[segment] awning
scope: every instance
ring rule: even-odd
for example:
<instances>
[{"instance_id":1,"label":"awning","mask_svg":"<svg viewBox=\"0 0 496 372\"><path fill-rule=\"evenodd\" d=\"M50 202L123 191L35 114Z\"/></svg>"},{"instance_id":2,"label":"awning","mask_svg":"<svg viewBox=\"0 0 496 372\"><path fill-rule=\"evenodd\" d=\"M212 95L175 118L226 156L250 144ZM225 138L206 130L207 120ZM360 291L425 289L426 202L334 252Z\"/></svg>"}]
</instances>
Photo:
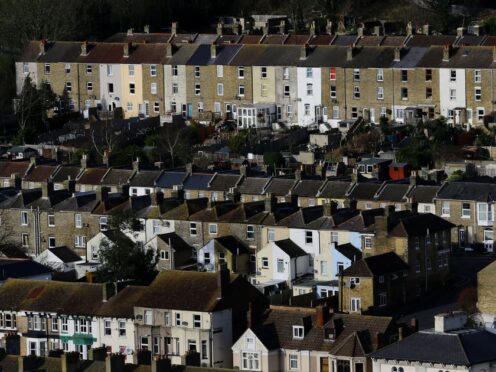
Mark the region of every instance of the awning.
<instances>
[{"instance_id":1,"label":"awning","mask_svg":"<svg viewBox=\"0 0 496 372\"><path fill-rule=\"evenodd\" d=\"M76 345L91 345L97 340L90 334L75 334L71 336L60 336L60 340L63 342L67 342L71 341Z\"/></svg>"}]
</instances>

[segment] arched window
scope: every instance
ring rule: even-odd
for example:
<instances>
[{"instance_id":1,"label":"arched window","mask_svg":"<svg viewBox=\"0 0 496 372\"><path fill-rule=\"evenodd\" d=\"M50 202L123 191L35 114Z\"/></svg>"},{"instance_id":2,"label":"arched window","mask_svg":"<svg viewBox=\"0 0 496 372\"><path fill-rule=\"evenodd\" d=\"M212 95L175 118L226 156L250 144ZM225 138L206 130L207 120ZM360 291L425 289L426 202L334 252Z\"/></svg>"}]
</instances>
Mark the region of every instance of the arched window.
<instances>
[{"instance_id":1,"label":"arched window","mask_svg":"<svg viewBox=\"0 0 496 372\"><path fill-rule=\"evenodd\" d=\"M404 372L404 371L403 367L399 367L398 370L398 372Z\"/></svg>"},{"instance_id":2,"label":"arched window","mask_svg":"<svg viewBox=\"0 0 496 372\"><path fill-rule=\"evenodd\" d=\"M397 372L397 368L396 367L392 367L391 372Z\"/></svg>"}]
</instances>

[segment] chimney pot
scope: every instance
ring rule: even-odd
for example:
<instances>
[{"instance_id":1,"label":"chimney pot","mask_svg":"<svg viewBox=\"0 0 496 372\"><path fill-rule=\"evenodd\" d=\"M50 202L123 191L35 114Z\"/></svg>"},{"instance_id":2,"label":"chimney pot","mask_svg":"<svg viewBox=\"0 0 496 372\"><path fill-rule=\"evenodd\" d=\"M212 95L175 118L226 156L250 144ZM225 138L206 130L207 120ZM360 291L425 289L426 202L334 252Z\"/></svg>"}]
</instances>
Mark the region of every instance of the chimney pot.
<instances>
[{"instance_id":1,"label":"chimney pot","mask_svg":"<svg viewBox=\"0 0 496 372\"><path fill-rule=\"evenodd\" d=\"M347 61L351 61L353 58L353 47L351 44L347 49Z\"/></svg>"},{"instance_id":2,"label":"chimney pot","mask_svg":"<svg viewBox=\"0 0 496 372\"><path fill-rule=\"evenodd\" d=\"M395 62L399 62L401 59L401 49L399 48L395 48L394 51L394 60Z\"/></svg>"},{"instance_id":3,"label":"chimney pot","mask_svg":"<svg viewBox=\"0 0 496 372\"><path fill-rule=\"evenodd\" d=\"M133 36L133 30L134 32L133 28L129 28L127 31L127 36Z\"/></svg>"},{"instance_id":4,"label":"chimney pot","mask_svg":"<svg viewBox=\"0 0 496 372\"><path fill-rule=\"evenodd\" d=\"M150 32L150 27L149 25L145 25L144 28L144 33L149 34Z\"/></svg>"},{"instance_id":5,"label":"chimney pot","mask_svg":"<svg viewBox=\"0 0 496 372\"><path fill-rule=\"evenodd\" d=\"M123 56L126 58L130 56L131 43L126 43L125 45L124 43L123 50Z\"/></svg>"},{"instance_id":6,"label":"chimney pot","mask_svg":"<svg viewBox=\"0 0 496 372\"><path fill-rule=\"evenodd\" d=\"M430 28L429 24L425 24L424 26L423 24L422 31L423 29L423 34L428 36L430 33Z\"/></svg>"},{"instance_id":7,"label":"chimney pot","mask_svg":"<svg viewBox=\"0 0 496 372\"><path fill-rule=\"evenodd\" d=\"M88 52L88 45L87 41L84 41L81 45L81 56L87 56Z\"/></svg>"},{"instance_id":8,"label":"chimney pot","mask_svg":"<svg viewBox=\"0 0 496 372\"><path fill-rule=\"evenodd\" d=\"M310 27L310 36L315 36L316 32L316 28L315 21L312 21Z\"/></svg>"},{"instance_id":9,"label":"chimney pot","mask_svg":"<svg viewBox=\"0 0 496 372\"><path fill-rule=\"evenodd\" d=\"M362 38L364 34L364 27L362 23L357 29L357 36L360 38Z\"/></svg>"},{"instance_id":10,"label":"chimney pot","mask_svg":"<svg viewBox=\"0 0 496 372\"><path fill-rule=\"evenodd\" d=\"M177 22L172 22L171 30L171 34L175 35L177 34L178 24Z\"/></svg>"},{"instance_id":11,"label":"chimney pot","mask_svg":"<svg viewBox=\"0 0 496 372\"><path fill-rule=\"evenodd\" d=\"M281 20L279 27L279 32L284 35L286 30L286 27L285 20Z\"/></svg>"},{"instance_id":12,"label":"chimney pot","mask_svg":"<svg viewBox=\"0 0 496 372\"><path fill-rule=\"evenodd\" d=\"M413 30L412 23L409 21L407 24L406 28L406 32L407 36L411 36L413 34Z\"/></svg>"},{"instance_id":13,"label":"chimney pot","mask_svg":"<svg viewBox=\"0 0 496 372\"><path fill-rule=\"evenodd\" d=\"M223 25L220 21L217 25L217 34L218 36L222 36L223 32Z\"/></svg>"},{"instance_id":14,"label":"chimney pot","mask_svg":"<svg viewBox=\"0 0 496 372\"><path fill-rule=\"evenodd\" d=\"M450 46L448 45L444 45L443 52L443 62L445 62L449 61L450 57Z\"/></svg>"},{"instance_id":15,"label":"chimney pot","mask_svg":"<svg viewBox=\"0 0 496 372\"><path fill-rule=\"evenodd\" d=\"M457 30L457 37L462 37L464 34L464 28L462 27L458 27Z\"/></svg>"},{"instance_id":16,"label":"chimney pot","mask_svg":"<svg viewBox=\"0 0 496 372\"><path fill-rule=\"evenodd\" d=\"M403 327L399 327L398 330L398 339L399 341L403 340L404 335L404 331Z\"/></svg>"},{"instance_id":17,"label":"chimney pot","mask_svg":"<svg viewBox=\"0 0 496 372\"><path fill-rule=\"evenodd\" d=\"M211 54L211 58L214 59L217 57L217 47L213 42L210 47Z\"/></svg>"},{"instance_id":18,"label":"chimney pot","mask_svg":"<svg viewBox=\"0 0 496 372\"><path fill-rule=\"evenodd\" d=\"M326 31L330 36L332 33L332 21L331 21L328 19L327 18Z\"/></svg>"},{"instance_id":19,"label":"chimney pot","mask_svg":"<svg viewBox=\"0 0 496 372\"><path fill-rule=\"evenodd\" d=\"M172 44L168 43L170 44L167 44L166 49L166 57L168 58L172 58L173 53L172 48Z\"/></svg>"},{"instance_id":20,"label":"chimney pot","mask_svg":"<svg viewBox=\"0 0 496 372\"><path fill-rule=\"evenodd\" d=\"M44 55L46 51L46 41L47 40L43 39L41 40L40 41L40 55Z\"/></svg>"}]
</instances>

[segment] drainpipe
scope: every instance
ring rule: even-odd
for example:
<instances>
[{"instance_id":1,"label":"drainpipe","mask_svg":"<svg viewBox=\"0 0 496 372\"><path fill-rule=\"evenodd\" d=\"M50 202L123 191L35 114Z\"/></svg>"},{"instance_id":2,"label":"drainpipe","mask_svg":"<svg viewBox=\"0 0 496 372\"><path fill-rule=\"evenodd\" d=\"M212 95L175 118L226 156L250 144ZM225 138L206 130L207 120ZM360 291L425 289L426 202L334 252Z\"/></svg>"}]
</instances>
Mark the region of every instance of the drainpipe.
<instances>
[{"instance_id":1,"label":"drainpipe","mask_svg":"<svg viewBox=\"0 0 496 372\"><path fill-rule=\"evenodd\" d=\"M213 367L213 324L212 313L210 313L210 321L209 340L209 351L210 367Z\"/></svg>"},{"instance_id":2,"label":"drainpipe","mask_svg":"<svg viewBox=\"0 0 496 372\"><path fill-rule=\"evenodd\" d=\"M392 76L392 114L393 122L396 118L395 111L394 105L395 107L395 93L394 76L394 68L391 68Z\"/></svg>"},{"instance_id":3,"label":"drainpipe","mask_svg":"<svg viewBox=\"0 0 496 372\"><path fill-rule=\"evenodd\" d=\"M81 112L81 95L80 78L80 65L78 62L77 67L77 77L78 95L78 111Z\"/></svg>"},{"instance_id":4,"label":"drainpipe","mask_svg":"<svg viewBox=\"0 0 496 372\"><path fill-rule=\"evenodd\" d=\"M348 119L347 102L347 82L347 73L346 75L347 70L348 69L344 68L344 100L345 118L343 119L347 120Z\"/></svg>"}]
</instances>

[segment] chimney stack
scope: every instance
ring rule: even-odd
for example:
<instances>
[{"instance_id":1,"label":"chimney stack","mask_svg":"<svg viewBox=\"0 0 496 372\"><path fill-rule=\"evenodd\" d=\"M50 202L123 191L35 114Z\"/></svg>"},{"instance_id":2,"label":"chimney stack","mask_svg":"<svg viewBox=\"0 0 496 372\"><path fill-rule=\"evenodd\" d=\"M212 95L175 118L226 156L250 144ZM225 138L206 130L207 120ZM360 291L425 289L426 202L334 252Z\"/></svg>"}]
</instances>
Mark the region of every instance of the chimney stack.
<instances>
[{"instance_id":1,"label":"chimney stack","mask_svg":"<svg viewBox=\"0 0 496 372\"><path fill-rule=\"evenodd\" d=\"M403 339L404 335L404 331L403 327L399 327L398 330L398 341L404 340Z\"/></svg>"},{"instance_id":2,"label":"chimney stack","mask_svg":"<svg viewBox=\"0 0 496 372\"><path fill-rule=\"evenodd\" d=\"M217 275L217 282L219 293L219 298L221 299L225 299L229 293L230 285L230 272L225 263L221 263L223 264L219 264L219 267Z\"/></svg>"},{"instance_id":3,"label":"chimney stack","mask_svg":"<svg viewBox=\"0 0 496 372\"><path fill-rule=\"evenodd\" d=\"M326 27L326 31L330 36L332 33L332 20L331 22L328 18L327 20Z\"/></svg>"},{"instance_id":4,"label":"chimney stack","mask_svg":"<svg viewBox=\"0 0 496 372\"><path fill-rule=\"evenodd\" d=\"M361 24L360 25L357 29L357 35L360 39L361 38L364 36L364 26L365 25Z\"/></svg>"},{"instance_id":5,"label":"chimney stack","mask_svg":"<svg viewBox=\"0 0 496 372\"><path fill-rule=\"evenodd\" d=\"M150 32L150 27L149 25L145 25L144 28L144 33L149 34Z\"/></svg>"},{"instance_id":6,"label":"chimney stack","mask_svg":"<svg viewBox=\"0 0 496 372\"><path fill-rule=\"evenodd\" d=\"M163 192L159 190L154 191L156 192L150 193L151 203L154 206L159 206L162 202L164 198Z\"/></svg>"},{"instance_id":7,"label":"chimney stack","mask_svg":"<svg viewBox=\"0 0 496 372\"><path fill-rule=\"evenodd\" d=\"M270 31L269 26L269 24L270 23L266 22L263 28L263 33L264 35L268 35Z\"/></svg>"},{"instance_id":8,"label":"chimney stack","mask_svg":"<svg viewBox=\"0 0 496 372\"><path fill-rule=\"evenodd\" d=\"M185 165L187 175L191 175L193 172L193 164L191 163L187 163L186 166Z\"/></svg>"},{"instance_id":9,"label":"chimney stack","mask_svg":"<svg viewBox=\"0 0 496 372\"><path fill-rule=\"evenodd\" d=\"M223 32L223 24L220 22L218 22L217 25L217 36L222 36Z\"/></svg>"},{"instance_id":10,"label":"chimney stack","mask_svg":"<svg viewBox=\"0 0 496 372\"><path fill-rule=\"evenodd\" d=\"M286 27L285 20L281 20L279 27L279 30L280 34L284 35L286 30Z\"/></svg>"},{"instance_id":11,"label":"chimney stack","mask_svg":"<svg viewBox=\"0 0 496 372\"><path fill-rule=\"evenodd\" d=\"M294 175L296 181L301 181L302 177L302 171L300 169L296 169Z\"/></svg>"},{"instance_id":12,"label":"chimney stack","mask_svg":"<svg viewBox=\"0 0 496 372\"><path fill-rule=\"evenodd\" d=\"M151 363L151 372L170 372L171 370L171 360L167 358L161 358L156 356L152 358Z\"/></svg>"},{"instance_id":13,"label":"chimney stack","mask_svg":"<svg viewBox=\"0 0 496 372\"><path fill-rule=\"evenodd\" d=\"M127 31L127 36L133 36L133 30L134 32L133 28L129 28Z\"/></svg>"},{"instance_id":14,"label":"chimney stack","mask_svg":"<svg viewBox=\"0 0 496 372\"><path fill-rule=\"evenodd\" d=\"M320 305L316 307L316 326L322 329L328 320L328 318L329 312L327 307L323 305Z\"/></svg>"},{"instance_id":15,"label":"chimney stack","mask_svg":"<svg viewBox=\"0 0 496 372\"><path fill-rule=\"evenodd\" d=\"M217 47L214 42L210 46L210 53L211 59L215 59L217 56Z\"/></svg>"},{"instance_id":16,"label":"chimney stack","mask_svg":"<svg viewBox=\"0 0 496 372\"><path fill-rule=\"evenodd\" d=\"M84 41L81 45L81 56L87 56L88 54L88 45L87 41Z\"/></svg>"},{"instance_id":17,"label":"chimney stack","mask_svg":"<svg viewBox=\"0 0 496 372\"><path fill-rule=\"evenodd\" d=\"M304 60L307 59L309 51L309 46L306 42L303 46L302 44L300 56L300 60Z\"/></svg>"},{"instance_id":18,"label":"chimney stack","mask_svg":"<svg viewBox=\"0 0 496 372\"><path fill-rule=\"evenodd\" d=\"M406 28L406 34L407 36L411 36L413 34L413 30L412 23L410 22L408 22Z\"/></svg>"},{"instance_id":19,"label":"chimney stack","mask_svg":"<svg viewBox=\"0 0 496 372\"><path fill-rule=\"evenodd\" d=\"M310 30L310 36L315 36L316 32L316 28L315 21L312 21L310 27L309 32Z\"/></svg>"},{"instance_id":20,"label":"chimney stack","mask_svg":"<svg viewBox=\"0 0 496 372\"><path fill-rule=\"evenodd\" d=\"M414 317L413 319L412 317L410 324L413 331L414 332L418 332L419 329L418 324L418 319Z\"/></svg>"},{"instance_id":21,"label":"chimney stack","mask_svg":"<svg viewBox=\"0 0 496 372\"><path fill-rule=\"evenodd\" d=\"M252 328L255 324L254 315L253 304L251 301L248 303L247 318L247 328Z\"/></svg>"},{"instance_id":22,"label":"chimney stack","mask_svg":"<svg viewBox=\"0 0 496 372\"><path fill-rule=\"evenodd\" d=\"M277 205L277 201L276 196L272 193L267 193L265 199L265 211L266 211L270 213L275 212L276 207Z\"/></svg>"},{"instance_id":23,"label":"chimney stack","mask_svg":"<svg viewBox=\"0 0 496 372\"><path fill-rule=\"evenodd\" d=\"M458 27L457 30L457 37L463 37L464 35L464 29L465 31L464 27Z\"/></svg>"},{"instance_id":24,"label":"chimney stack","mask_svg":"<svg viewBox=\"0 0 496 372\"><path fill-rule=\"evenodd\" d=\"M111 354L106 357L105 364L105 371L108 372L124 372L125 370L125 355L117 354Z\"/></svg>"},{"instance_id":25,"label":"chimney stack","mask_svg":"<svg viewBox=\"0 0 496 372\"><path fill-rule=\"evenodd\" d=\"M9 184L10 186L18 190L22 188L22 180L19 174L17 173L12 173L11 176Z\"/></svg>"},{"instance_id":26,"label":"chimney stack","mask_svg":"<svg viewBox=\"0 0 496 372\"><path fill-rule=\"evenodd\" d=\"M125 43L123 47L123 56L126 58L130 56L131 43Z\"/></svg>"},{"instance_id":27,"label":"chimney stack","mask_svg":"<svg viewBox=\"0 0 496 372\"><path fill-rule=\"evenodd\" d=\"M428 36L430 33L430 28L429 24L424 24L422 28L423 34Z\"/></svg>"},{"instance_id":28,"label":"chimney stack","mask_svg":"<svg viewBox=\"0 0 496 372\"><path fill-rule=\"evenodd\" d=\"M96 192L96 196L97 200L101 202L105 202L108 198L109 192L109 188L105 186L97 186Z\"/></svg>"},{"instance_id":29,"label":"chimney stack","mask_svg":"<svg viewBox=\"0 0 496 372\"><path fill-rule=\"evenodd\" d=\"M172 44L168 43L166 47L166 57L168 58L172 58L173 53L172 48Z\"/></svg>"},{"instance_id":30,"label":"chimney stack","mask_svg":"<svg viewBox=\"0 0 496 372\"><path fill-rule=\"evenodd\" d=\"M442 61L445 62L449 61L450 57L450 46L446 44L443 48L443 57Z\"/></svg>"},{"instance_id":31,"label":"chimney stack","mask_svg":"<svg viewBox=\"0 0 496 372\"><path fill-rule=\"evenodd\" d=\"M240 167L240 175L244 177L245 178L247 177L248 173L248 166L246 164L242 164Z\"/></svg>"},{"instance_id":32,"label":"chimney stack","mask_svg":"<svg viewBox=\"0 0 496 372\"><path fill-rule=\"evenodd\" d=\"M327 203L326 201L323 205L323 216L328 217L332 216L332 214L336 212L337 206L336 202L330 201L332 202Z\"/></svg>"},{"instance_id":33,"label":"chimney stack","mask_svg":"<svg viewBox=\"0 0 496 372\"><path fill-rule=\"evenodd\" d=\"M70 352L68 353L63 353L60 358L61 360L61 371L64 372L75 372L79 371L80 363L80 357L78 352Z\"/></svg>"},{"instance_id":34,"label":"chimney stack","mask_svg":"<svg viewBox=\"0 0 496 372\"><path fill-rule=\"evenodd\" d=\"M116 294L117 290L116 291L116 286L114 282L107 282L102 284L102 300L103 302L107 302L110 298Z\"/></svg>"},{"instance_id":35,"label":"chimney stack","mask_svg":"<svg viewBox=\"0 0 496 372\"><path fill-rule=\"evenodd\" d=\"M381 26L374 26L374 29L373 34L377 36L381 36Z\"/></svg>"},{"instance_id":36,"label":"chimney stack","mask_svg":"<svg viewBox=\"0 0 496 372\"><path fill-rule=\"evenodd\" d=\"M49 197L53 194L54 190L54 185L52 181L48 179L46 181L42 182L41 186L42 190L42 197L47 198Z\"/></svg>"},{"instance_id":37,"label":"chimney stack","mask_svg":"<svg viewBox=\"0 0 496 372\"><path fill-rule=\"evenodd\" d=\"M172 22L171 30L171 34L174 35L176 35L177 34L178 24L177 22Z\"/></svg>"},{"instance_id":38,"label":"chimney stack","mask_svg":"<svg viewBox=\"0 0 496 372\"><path fill-rule=\"evenodd\" d=\"M132 165L133 171L138 172L139 172L140 168L140 160L138 156L135 161L132 162Z\"/></svg>"},{"instance_id":39,"label":"chimney stack","mask_svg":"<svg viewBox=\"0 0 496 372\"><path fill-rule=\"evenodd\" d=\"M493 58L493 63L496 63L496 46L493 46L492 52Z\"/></svg>"},{"instance_id":40,"label":"chimney stack","mask_svg":"<svg viewBox=\"0 0 496 372\"><path fill-rule=\"evenodd\" d=\"M88 164L88 159L87 154L83 154L80 161L80 165L82 169L86 169Z\"/></svg>"},{"instance_id":41,"label":"chimney stack","mask_svg":"<svg viewBox=\"0 0 496 372\"><path fill-rule=\"evenodd\" d=\"M47 40L43 39L41 40L40 41L39 47L40 49L40 55L44 55L46 52L46 41Z\"/></svg>"},{"instance_id":42,"label":"chimney stack","mask_svg":"<svg viewBox=\"0 0 496 372\"><path fill-rule=\"evenodd\" d=\"M353 58L353 47L354 46L350 45L349 46L347 49L347 61L351 61Z\"/></svg>"},{"instance_id":43,"label":"chimney stack","mask_svg":"<svg viewBox=\"0 0 496 372\"><path fill-rule=\"evenodd\" d=\"M373 347L377 350L383 347L383 334L379 332L376 332L374 335L374 342Z\"/></svg>"},{"instance_id":44,"label":"chimney stack","mask_svg":"<svg viewBox=\"0 0 496 372\"><path fill-rule=\"evenodd\" d=\"M399 62L401 59L401 49L397 47L394 50L394 60L395 62Z\"/></svg>"}]
</instances>

